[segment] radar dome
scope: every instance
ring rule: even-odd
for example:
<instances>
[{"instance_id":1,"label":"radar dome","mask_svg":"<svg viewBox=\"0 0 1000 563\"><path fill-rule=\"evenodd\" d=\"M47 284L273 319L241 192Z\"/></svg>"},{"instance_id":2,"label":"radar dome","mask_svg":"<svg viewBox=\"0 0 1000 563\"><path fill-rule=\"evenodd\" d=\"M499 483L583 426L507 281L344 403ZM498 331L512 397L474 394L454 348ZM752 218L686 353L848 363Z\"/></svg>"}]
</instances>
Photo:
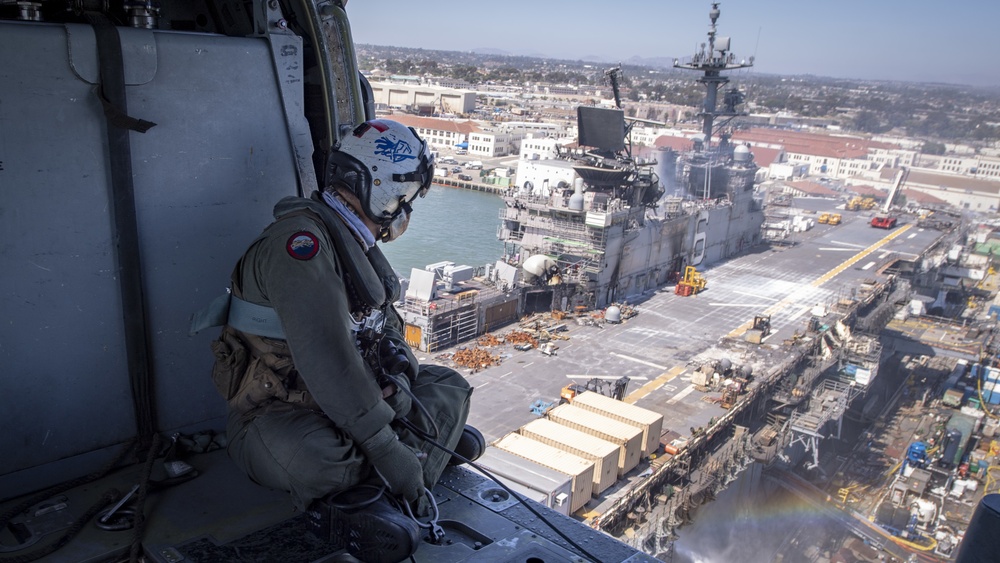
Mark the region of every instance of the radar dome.
<instances>
[{"instance_id":1,"label":"radar dome","mask_svg":"<svg viewBox=\"0 0 1000 563\"><path fill-rule=\"evenodd\" d=\"M605 321L609 323L614 323L616 324L621 322L621 308L615 305L611 305L606 309L605 314Z\"/></svg>"},{"instance_id":2,"label":"radar dome","mask_svg":"<svg viewBox=\"0 0 1000 563\"><path fill-rule=\"evenodd\" d=\"M524 274L524 278L527 283L536 283L540 281L545 282L559 271L558 266L554 260L544 255L533 255L524 261L522 268Z\"/></svg>"},{"instance_id":3,"label":"radar dome","mask_svg":"<svg viewBox=\"0 0 1000 563\"><path fill-rule=\"evenodd\" d=\"M749 148L744 145L738 145L734 150L734 160L738 162L748 162L751 158L751 153Z\"/></svg>"}]
</instances>

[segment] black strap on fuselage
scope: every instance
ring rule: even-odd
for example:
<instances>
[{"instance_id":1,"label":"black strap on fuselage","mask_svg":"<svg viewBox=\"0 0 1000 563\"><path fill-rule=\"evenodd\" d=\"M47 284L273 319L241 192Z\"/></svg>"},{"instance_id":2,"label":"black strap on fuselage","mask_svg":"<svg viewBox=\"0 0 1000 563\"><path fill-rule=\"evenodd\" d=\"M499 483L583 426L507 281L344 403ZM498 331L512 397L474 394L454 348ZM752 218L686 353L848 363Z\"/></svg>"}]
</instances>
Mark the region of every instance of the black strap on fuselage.
<instances>
[{"instance_id":1,"label":"black strap on fuselage","mask_svg":"<svg viewBox=\"0 0 1000 563\"><path fill-rule=\"evenodd\" d=\"M106 115L111 179L112 226L118 266L123 317L123 325L134 413L140 450L147 449L156 429L156 420L153 397L153 382L150 358L135 201L129 129L143 132L155 124L128 117L124 72L124 63L119 31L104 13L86 12L86 18L94 28L100 67L100 85L98 94Z\"/></svg>"}]
</instances>

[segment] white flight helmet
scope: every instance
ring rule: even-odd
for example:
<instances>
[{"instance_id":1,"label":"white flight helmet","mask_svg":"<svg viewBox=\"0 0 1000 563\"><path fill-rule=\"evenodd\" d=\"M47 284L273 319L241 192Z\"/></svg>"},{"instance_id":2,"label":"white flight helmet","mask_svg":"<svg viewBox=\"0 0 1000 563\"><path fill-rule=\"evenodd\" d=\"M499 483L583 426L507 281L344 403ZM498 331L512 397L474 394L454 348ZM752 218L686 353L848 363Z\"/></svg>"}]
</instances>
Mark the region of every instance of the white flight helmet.
<instances>
[{"instance_id":1,"label":"white flight helmet","mask_svg":"<svg viewBox=\"0 0 1000 563\"><path fill-rule=\"evenodd\" d=\"M336 150L331 152L328 159L327 186L343 184L357 196L366 215L382 227L377 239L389 242L406 230L411 209L410 203L418 196L425 196L430 186L434 170L433 159L426 144L412 128L391 120L376 119L362 123L341 140Z\"/></svg>"}]
</instances>

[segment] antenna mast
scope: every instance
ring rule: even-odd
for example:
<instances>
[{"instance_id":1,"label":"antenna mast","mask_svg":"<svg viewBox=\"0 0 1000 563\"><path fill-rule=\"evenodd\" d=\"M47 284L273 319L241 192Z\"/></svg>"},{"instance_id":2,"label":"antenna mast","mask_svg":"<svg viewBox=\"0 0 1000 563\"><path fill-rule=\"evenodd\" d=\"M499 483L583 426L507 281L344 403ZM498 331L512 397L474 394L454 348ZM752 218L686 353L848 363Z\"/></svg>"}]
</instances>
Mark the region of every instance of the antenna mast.
<instances>
[{"instance_id":1,"label":"antenna mast","mask_svg":"<svg viewBox=\"0 0 1000 563\"><path fill-rule=\"evenodd\" d=\"M622 72L621 65L619 62L619 65L606 70L605 74L608 78L611 84L615 101L616 107L620 109L622 108L620 93L620 87L619 80Z\"/></svg>"},{"instance_id":2,"label":"antenna mast","mask_svg":"<svg viewBox=\"0 0 1000 563\"><path fill-rule=\"evenodd\" d=\"M706 96L703 109L698 115L703 121L702 131L705 137L704 146L706 150L711 146L715 118L720 117L728 117L727 122L734 117L747 114L736 111L736 106L743 102L743 94L734 88L725 92L722 110L717 109L718 94L720 89L729 82L729 78L721 75L722 71L734 70L752 67L754 57L737 62L736 57L730 50L730 37L717 37L716 23L720 15L719 2L712 2L712 7L709 13L711 23L708 34L708 44L701 44L701 50L687 61L674 60L674 67L703 72L703 76L697 81L706 87Z\"/></svg>"}]
</instances>

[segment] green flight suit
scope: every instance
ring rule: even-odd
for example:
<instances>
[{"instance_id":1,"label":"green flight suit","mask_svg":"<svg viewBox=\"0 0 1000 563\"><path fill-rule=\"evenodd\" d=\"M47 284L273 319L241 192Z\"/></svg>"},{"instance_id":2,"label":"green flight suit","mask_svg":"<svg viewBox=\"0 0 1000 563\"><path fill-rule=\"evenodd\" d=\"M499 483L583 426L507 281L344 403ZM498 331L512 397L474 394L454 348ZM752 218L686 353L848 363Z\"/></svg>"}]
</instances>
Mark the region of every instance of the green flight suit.
<instances>
[{"instance_id":1,"label":"green flight suit","mask_svg":"<svg viewBox=\"0 0 1000 563\"><path fill-rule=\"evenodd\" d=\"M402 336L401 320L391 305L399 295L399 282L377 245L365 252L341 219L316 193L311 199L285 197L274 207L276 219L249 248L234 271L233 293L247 301L275 309L280 320L293 366L292 372L312 400L294 401L273 397L249 408L230 401L228 453L253 481L265 486L289 491L298 509L305 509L312 500L365 483L378 482L378 478L358 446L388 424L403 442L418 453L426 487L433 488L451 457L393 421L404 415L422 429L433 427L400 391L387 399L357 345L350 312L386 307L385 335L407 354L410 365L403 380L433 419L440 433L436 441L453 450L465 426L472 389L459 373L443 366L419 365Z\"/></svg>"}]
</instances>

